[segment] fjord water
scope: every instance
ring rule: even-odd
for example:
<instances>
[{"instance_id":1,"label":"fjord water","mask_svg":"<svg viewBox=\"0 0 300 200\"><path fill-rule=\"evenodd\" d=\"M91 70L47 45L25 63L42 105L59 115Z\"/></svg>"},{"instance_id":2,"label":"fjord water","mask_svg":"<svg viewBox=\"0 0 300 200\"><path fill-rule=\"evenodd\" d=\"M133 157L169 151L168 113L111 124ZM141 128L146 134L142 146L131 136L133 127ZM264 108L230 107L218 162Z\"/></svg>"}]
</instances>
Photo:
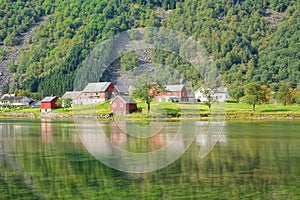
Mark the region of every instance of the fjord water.
<instances>
[{"instance_id":1,"label":"fjord water","mask_svg":"<svg viewBox=\"0 0 300 200\"><path fill-rule=\"evenodd\" d=\"M173 163L166 167L153 172L145 173L131 173L121 172L106 166L90 154L75 127L73 121L35 120L8 120L0 119L0 199L300 199L300 121L230 121L225 123L223 132L214 145L212 149L202 160L199 156L201 146L208 142L205 137L195 137L195 141L181 157ZM123 133L114 133L113 122L101 122L109 139L121 148L137 152L155 151L167 144L166 137L158 135L150 141L144 140L138 140ZM167 122L169 126L177 127L179 122ZM101 142L94 141L94 146L101 145Z\"/></svg>"}]
</instances>

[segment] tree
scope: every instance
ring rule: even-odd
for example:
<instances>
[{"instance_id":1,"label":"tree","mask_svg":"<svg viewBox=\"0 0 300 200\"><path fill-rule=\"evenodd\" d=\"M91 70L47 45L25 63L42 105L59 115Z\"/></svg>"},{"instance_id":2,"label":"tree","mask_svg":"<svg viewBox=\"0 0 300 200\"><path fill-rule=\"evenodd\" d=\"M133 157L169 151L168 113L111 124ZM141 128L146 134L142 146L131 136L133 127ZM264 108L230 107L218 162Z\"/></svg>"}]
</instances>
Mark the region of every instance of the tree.
<instances>
[{"instance_id":1,"label":"tree","mask_svg":"<svg viewBox=\"0 0 300 200\"><path fill-rule=\"evenodd\" d=\"M8 67L9 72L14 73L17 71L17 65L14 64L14 60L13 60L9 62Z\"/></svg>"},{"instance_id":2,"label":"tree","mask_svg":"<svg viewBox=\"0 0 300 200\"><path fill-rule=\"evenodd\" d=\"M270 101L271 95L271 89L265 85L262 85L261 88L262 95L261 98L261 103L268 103Z\"/></svg>"},{"instance_id":3,"label":"tree","mask_svg":"<svg viewBox=\"0 0 300 200\"><path fill-rule=\"evenodd\" d=\"M213 92L214 94L213 90L212 90L208 88L204 88L202 91L204 99L206 99L205 103L208 107L209 108L209 112L211 112L211 104L213 100Z\"/></svg>"},{"instance_id":4,"label":"tree","mask_svg":"<svg viewBox=\"0 0 300 200\"><path fill-rule=\"evenodd\" d=\"M245 94L244 99L245 103L253 105L252 106L252 110L254 113L255 109L255 106L263 101L261 100L264 99L264 95L265 95L259 84L255 83L250 83L246 86L245 90Z\"/></svg>"},{"instance_id":5,"label":"tree","mask_svg":"<svg viewBox=\"0 0 300 200\"><path fill-rule=\"evenodd\" d=\"M162 85L156 82L147 81L147 80L151 80L149 75L144 74L137 80L134 86L134 91L133 89L132 95L133 97L141 100L146 102L148 113L150 110L150 104L153 100L155 96L156 96L164 91L164 89Z\"/></svg>"},{"instance_id":6,"label":"tree","mask_svg":"<svg viewBox=\"0 0 300 200\"><path fill-rule=\"evenodd\" d=\"M121 57L120 61L122 69L122 70L127 71L134 69L138 66L138 62L134 51L129 51L129 52L125 54Z\"/></svg>"},{"instance_id":7,"label":"tree","mask_svg":"<svg viewBox=\"0 0 300 200\"><path fill-rule=\"evenodd\" d=\"M296 102L299 106L300 104L300 85L299 83L296 89Z\"/></svg>"},{"instance_id":8,"label":"tree","mask_svg":"<svg viewBox=\"0 0 300 200\"><path fill-rule=\"evenodd\" d=\"M62 107L67 108L71 107L72 105L72 101L74 101L70 98L65 98L67 99L62 99Z\"/></svg>"},{"instance_id":9,"label":"tree","mask_svg":"<svg viewBox=\"0 0 300 200\"><path fill-rule=\"evenodd\" d=\"M0 61L4 60L7 54L6 50L4 48L0 48Z\"/></svg>"},{"instance_id":10,"label":"tree","mask_svg":"<svg viewBox=\"0 0 300 200\"><path fill-rule=\"evenodd\" d=\"M139 88L134 90L132 94L133 97L136 98L140 99L146 102L147 106L148 113L150 110L150 104L153 100L155 96L162 92L162 87L156 83L148 83L139 87Z\"/></svg>"},{"instance_id":11,"label":"tree","mask_svg":"<svg viewBox=\"0 0 300 200\"><path fill-rule=\"evenodd\" d=\"M295 102L296 98L296 89L290 88L289 87L287 83L281 83L279 89L277 93L277 101L281 102L285 107L287 104Z\"/></svg>"},{"instance_id":12,"label":"tree","mask_svg":"<svg viewBox=\"0 0 300 200\"><path fill-rule=\"evenodd\" d=\"M242 86L234 86L236 87L232 87L229 91L229 96L236 100L237 103L239 103L241 97L242 98L244 95L244 90Z\"/></svg>"}]
</instances>

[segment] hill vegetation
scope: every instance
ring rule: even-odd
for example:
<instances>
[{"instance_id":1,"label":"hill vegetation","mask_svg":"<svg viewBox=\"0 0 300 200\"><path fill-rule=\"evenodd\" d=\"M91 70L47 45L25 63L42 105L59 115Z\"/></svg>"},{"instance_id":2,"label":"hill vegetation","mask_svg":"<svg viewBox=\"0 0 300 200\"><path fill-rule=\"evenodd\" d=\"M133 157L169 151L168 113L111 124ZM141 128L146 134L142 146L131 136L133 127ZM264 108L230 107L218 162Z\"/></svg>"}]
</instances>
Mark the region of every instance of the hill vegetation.
<instances>
[{"instance_id":1,"label":"hill vegetation","mask_svg":"<svg viewBox=\"0 0 300 200\"><path fill-rule=\"evenodd\" d=\"M169 0L160 1L152 0L115 0L111 1L97 0L86 1L82 0L70 1L55 0L15 1L2 0L0 11L0 41L2 45L0 49L0 59L5 59L7 47L12 48L20 42L19 37L31 28L43 17L46 21L39 25L33 38L26 47L22 49L19 59L15 62L10 64L9 69L13 76L15 87L20 90L47 95L62 95L65 91L73 89L74 78L81 63L93 48L102 41L109 38L119 32L138 27L157 27L161 26L181 32L193 37L203 45L214 60L222 76L222 82L231 88L235 89L252 82L267 86L276 92L283 83L292 88L299 86L300 46L299 32L300 20L300 3L295 0L288 1L280 0L213 0L187 0L183 1ZM157 51L152 51L151 59L156 62L176 68L185 76L194 81L193 85L197 85L201 78L190 69L188 64L179 59L172 53ZM5 90L13 89L6 86Z\"/></svg>"}]
</instances>

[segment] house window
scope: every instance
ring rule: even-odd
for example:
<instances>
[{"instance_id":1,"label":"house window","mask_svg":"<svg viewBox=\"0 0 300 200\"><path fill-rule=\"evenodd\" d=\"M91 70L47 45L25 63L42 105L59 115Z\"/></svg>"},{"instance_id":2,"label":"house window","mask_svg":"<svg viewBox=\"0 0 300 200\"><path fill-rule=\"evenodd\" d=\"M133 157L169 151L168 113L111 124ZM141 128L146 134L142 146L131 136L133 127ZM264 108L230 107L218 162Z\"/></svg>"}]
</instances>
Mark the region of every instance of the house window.
<instances>
[{"instance_id":1,"label":"house window","mask_svg":"<svg viewBox=\"0 0 300 200\"><path fill-rule=\"evenodd\" d=\"M122 108L123 107L123 103L120 103L120 107Z\"/></svg>"},{"instance_id":2,"label":"house window","mask_svg":"<svg viewBox=\"0 0 300 200\"><path fill-rule=\"evenodd\" d=\"M116 107L116 103L113 103L113 107L115 108Z\"/></svg>"}]
</instances>

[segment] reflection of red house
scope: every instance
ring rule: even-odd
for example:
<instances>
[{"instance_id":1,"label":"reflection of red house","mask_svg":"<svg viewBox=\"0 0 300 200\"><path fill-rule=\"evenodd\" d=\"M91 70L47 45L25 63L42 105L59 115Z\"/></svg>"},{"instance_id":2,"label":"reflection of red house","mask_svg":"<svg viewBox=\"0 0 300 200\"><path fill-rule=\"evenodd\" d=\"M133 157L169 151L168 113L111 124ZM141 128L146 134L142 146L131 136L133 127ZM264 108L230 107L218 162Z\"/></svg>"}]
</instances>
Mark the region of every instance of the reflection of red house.
<instances>
[{"instance_id":1,"label":"reflection of red house","mask_svg":"<svg viewBox=\"0 0 300 200\"><path fill-rule=\"evenodd\" d=\"M157 134L151 137L150 140L150 150L153 151L158 150L164 147L165 147L166 143L166 141L165 134L161 133L160 133L158 134Z\"/></svg>"},{"instance_id":2,"label":"reflection of red house","mask_svg":"<svg viewBox=\"0 0 300 200\"><path fill-rule=\"evenodd\" d=\"M126 126L126 122L122 122L114 123L116 122L111 122L110 125L110 139L112 143L113 144L119 146L117 147L122 147L126 146L127 140L127 134L122 132L122 130L117 125Z\"/></svg>"},{"instance_id":3,"label":"reflection of red house","mask_svg":"<svg viewBox=\"0 0 300 200\"><path fill-rule=\"evenodd\" d=\"M158 99L159 101L168 100L169 98L173 98L175 97L179 99L179 101L188 101L188 93L186 87L183 85L166 85L165 88L166 91L159 94L155 96L155 99Z\"/></svg>"},{"instance_id":4,"label":"reflection of red house","mask_svg":"<svg viewBox=\"0 0 300 200\"><path fill-rule=\"evenodd\" d=\"M111 98L112 98L112 96L113 92L117 92L117 91L114 86L111 82L96 82L94 83L89 83L77 98L77 102L80 104L88 104L101 103Z\"/></svg>"},{"instance_id":5,"label":"reflection of red house","mask_svg":"<svg viewBox=\"0 0 300 200\"><path fill-rule=\"evenodd\" d=\"M42 141L45 142L51 142L53 139L53 135L52 126L51 119L43 119L42 117L41 122L41 131Z\"/></svg>"},{"instance_id":6,"label":"reflection of red house","mask_svg":"<svg viewBox=\"0 0 300 200\"><path fill-rule=\"evenodd\" d=\"M111 101L110 106L110 111L115 114L127 114L137 110L137 104L133 99L128 96L117 96Z\"/></svg>"},{"instance_id":7,"label":"reflection of red house","mask_svg":"<svg viewBox=\"0 0 300 200\"><path fill-rule=\"evenodd\" d=\"M58 99L58 97L45 97L41 102L40 112L47 112L57 108L56 102Z\"/></svg>"}]
</instances>

